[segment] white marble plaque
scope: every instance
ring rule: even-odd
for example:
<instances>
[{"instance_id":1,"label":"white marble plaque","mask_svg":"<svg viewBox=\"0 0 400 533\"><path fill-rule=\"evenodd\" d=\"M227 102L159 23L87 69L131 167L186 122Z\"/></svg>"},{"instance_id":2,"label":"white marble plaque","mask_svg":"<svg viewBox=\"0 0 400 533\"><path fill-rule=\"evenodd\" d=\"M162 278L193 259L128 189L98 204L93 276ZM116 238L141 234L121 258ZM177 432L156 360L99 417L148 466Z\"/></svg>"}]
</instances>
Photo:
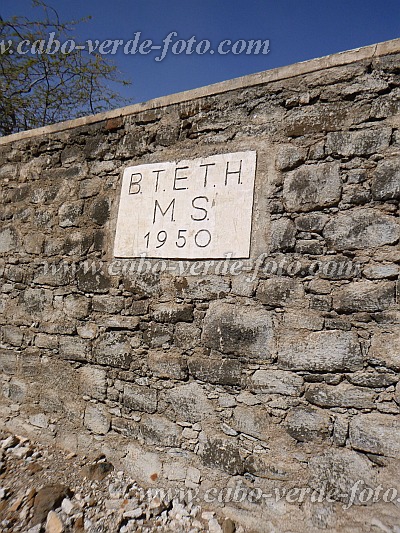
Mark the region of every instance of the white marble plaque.
<instances>
[{"instance_id":1,"label":"white marble plaque","mask_svg":"<svg viewBox=\"0 0 400 533\"><path fill-rule=\"evenodd\" d=\"M114 245L114 257L133 258L145 255L150 258L181 259L204 259L223 258L230 254L232 258L249 258L256 159L256 151L229 153L196 159L148 164L126 168L123 177Z\"/></svg>"}]
</instances>

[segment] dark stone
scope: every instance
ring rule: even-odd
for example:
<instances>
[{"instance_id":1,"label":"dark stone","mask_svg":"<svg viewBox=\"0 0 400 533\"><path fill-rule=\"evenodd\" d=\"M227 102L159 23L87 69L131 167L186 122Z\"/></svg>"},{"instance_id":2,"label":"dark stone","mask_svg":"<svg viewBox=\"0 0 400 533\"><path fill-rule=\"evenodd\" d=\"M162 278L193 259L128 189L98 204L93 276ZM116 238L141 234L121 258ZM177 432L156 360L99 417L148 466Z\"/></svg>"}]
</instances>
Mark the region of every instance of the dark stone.
<instances>
[{"instance_id":1,"label":"dark stone","mask_svg":"<svg viewBox=\"0 0 400 533\"><path fill-rule=\"evenodd\" d=\"M71 490L66 486L59 484L55 484L51 485L46 485L39 490L35 497L33 507L33 514L31 522L31 527L37 524L43 523L46 519L47 516L50 511L60 507L61 503L64 498L73 496Z\"/></svg>"},{"instance_id":2,"label":"dark stone","mask_svg":"<svg viewBox=\"0 0 400 533\"><path fill-rule=\"evenodd\" d=\"M241 364L238 360L228 359L217 359L197 357L192 356L188 360L189 372L197 379L214 384L229 385L240 385L241 381Z\"/></svg>"},{"instance_id":3,"label":"dark stone","mask_svg":"<svg viewBox=\"0 0 400 533\"><path fill-rule=\"evenodd\" d=\"M107 221L110 215L110 207L108 199L104 198L100 198L95 201L92 206L90 215L96 224L100 225L104 225Z\"/></svg>"}]
</instances>

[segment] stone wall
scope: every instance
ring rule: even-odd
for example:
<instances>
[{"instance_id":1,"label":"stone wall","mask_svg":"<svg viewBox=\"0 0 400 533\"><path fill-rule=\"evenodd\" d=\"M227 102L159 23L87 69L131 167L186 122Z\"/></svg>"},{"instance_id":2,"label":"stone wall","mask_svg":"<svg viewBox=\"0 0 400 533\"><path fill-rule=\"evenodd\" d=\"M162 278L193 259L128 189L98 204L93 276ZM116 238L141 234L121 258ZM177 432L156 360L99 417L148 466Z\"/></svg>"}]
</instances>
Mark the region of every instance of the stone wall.
<instances>
[{"instance_id":1,"label":"stone wall","mask_svg":"<svg viewBox=\"0 0 400 533\"><path fill-rule=\"evenodd\" d=\"M270 492L275 487L333 488L338 504L308 506L243 502L226 506L225 514L267 516L272 525L283 514L300 517L308 527L333 527L339 519L337 507L355 480L399 488L398 471L400 463L400 346L398 296L399 263L400 133L400 43L395 41L376 47L272 71L266 79L252 77L186 95L104 115L1 139L0 316L1 423L10 430L84 453L101 451L141 481L154 486L172 483L205 490L238 483ZM142 261L141 272L129 260L111 261L122 172L129 165L186 159L246 150L258 151L250 259L233 269L233 261ZM390 522L394 510L383 514Z\"/></svg>"}]
</instances>

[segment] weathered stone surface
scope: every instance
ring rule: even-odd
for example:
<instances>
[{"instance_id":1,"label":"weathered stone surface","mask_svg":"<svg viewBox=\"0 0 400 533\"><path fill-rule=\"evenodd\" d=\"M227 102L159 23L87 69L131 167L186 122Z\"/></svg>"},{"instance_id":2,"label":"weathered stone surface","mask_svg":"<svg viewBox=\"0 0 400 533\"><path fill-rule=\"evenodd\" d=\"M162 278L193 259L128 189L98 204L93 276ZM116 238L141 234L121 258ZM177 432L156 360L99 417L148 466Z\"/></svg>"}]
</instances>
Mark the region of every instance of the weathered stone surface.
<instances>
[{"instance_id":1,"label":"weathered stone surface","mask_svg":"<svg viewBox=\"0 0 400 533\"><path fill-rule=\"evenodd\" d=\"M99 295L94 295L92 301L92 307L93 311L105 313L120 313L125 306L125 298L121 296Z\"/></svg>"},{"instance_id":2,"label":"weathered stone surface","mask_svg":"<svg viewBox=\"0 0 400 533\"><path fill-rule=\"evenodd\" d=\"M87 403L85 411L84 424L88 429L97 434L103 435L107 433L110 427L111 421L111 417L106 408L106 407L101 404L97 404Z\"/></svg>"},{"instance_id":3,"label":"weathered stone surface","mask_svg":"<svg viewBox=\"0 0 400 533\"><path fill-rule=\"evenodd\" d=\"M370 349L368 355L369 361L387 367L396 371L400 371L400 332L398 328L391 331L383 332L375 334L372 338Z\"/></svg>"},{"instance_id":4,"label":"weathered stone surface","mask_svg":"<svg viewBox=\"0 0 400 533\"><path fill-rule=\"evenodd\" d=\"M131 410L142 411L148 413L155 413L157 409L157 391L147 386L125 383L123 391L123 404Z\"/></svg>"},{"instance_id":5,"label":"weathered stone surface","mask_svg":"<svg viewBox=\"0 0 400 533\"><path fill-rule=\"evenodd\" d=\"M327 215L320 213L306 213L308 214L301 215L295 218L295 223L296 227L299 231L308 232L321 232L329 219Z\"/></svg>"},{"instance_id":6,"label":"weathered stone surface","mask_svg":"<svg viewBox=\"0 0 400 533\"><path fill-rule=\"evenodd\" d=\"M284 327L290 330L295 329L304 329L317 331L322 329L324 324L324 318L318 313L314 311L306 309L292 310L288 309L284 315Z\"/></svg>"},{"instance_id":7,"label":"weathered stone surface","mask_svg":"<svg viewBox=\"0 0 400 533\"><path fill-rule=\"evenodd\" d=\"M207 418L213 413L212 403L208 399L202 387L198 384L194 382L190 383L176 387L165 392L165 398L170 404L178 420L182 420L188 422L195 423Z\"/></svg>"},{"instance_id":8,"label":"weathered stone surface","mask_svg":"<svg viewBox=\"0 0 400 533\"><path fill-rule=\"evenodd\" d=\"M348 284L343 287L338 289L333 292L333 306L336 311L345 313L354 312L375 312L387 309L393 305L395 301L395 284L391 282L380 282L376 283L369 281L362 281Z\"/></svg>"},{"instance_id":9,"label":"weathered stone surface","mask_svg":"<svg viewBox=\"0 0 400 533\"><path fill-rule=\"evenodd\" d=\"M280 277L275 277L269 279L260 281L256 294L257 298L264 304L273 307L280 307L288 305L288 306L293 305L293 302L300 299L304 296L304 289L300 283L290 278Z\"/></svg>"},{"instance_id":10,"label":"weathered stone surface","mask_svg":"<svg viewBox=\"0 0 400 533\"><path fill-rule=\"evenodd\" d=\"M299 396L301 392L303 384L303 378L293 373L280 370L258 370L248 379L248 387L252 392L270 394L279 394L293 396Z\"/></svg>"},{"instance_id":11,"label":"weathered stone surface","mask_svg":"<svg viewBox=\"0 0 400 533\"><path fill-rule=\"evenodd\" d=\"M258 406L251 407L239 406L234 409L233 417L230 422L231 426L237 431L243 433L248 434L259 439L267 441L271 438L271 424L272 426L271 418L267 411L263 408Z\"/></svg>"},{"instance_id":12,"label":"weathered stone surface","mask_svg":"<svg viewBox=\"0 0 400 533\"><path fill-rule=\"evenodd\" d=\"M162 324L151 322L149 326L144 333L144 339L147 344L152 348L164 347L164 345L168 345L171 343L173 336L173 324Z\"/></svg>"},{"instance_id":13,"label":"weathered stone surface","mask_svg":"<svg viewBox=\"0 0 400 533\"><path fill-rule=\"evenodd\" d=\"M93 347L93 359L97 364L110 366L114 367L129 368L132 359L131 348L127 335L117 332L109 332L100 336L96 341Z\"/></svg>"},{"instance_id":14,"label":"weathered stone surface","mask_svg":"<svg viewBox=\"0 0 400 533\"><path fill-rule=\"evenodd\" d=\"M345 383L341 383L336 386L321 384L310 385L305 394L306 399L311 403L323 407L340 407L362 409L371 409L375 407L374 401L376 397L376 392L372 389L358 387Z\"/></svg>"},{"instance_id":15,"label":"weathered stone surface","mask_svg":"<svg viewBox=\"0 0 400 533\"><path fill-rule=\"evenodd\" d=\"M199 344L200 340L201 333L201 329L193 324L189 323L181 322L176 324L174 334L175 345L185 350L189 350L193 348Z\"/></svg>"},{"instance_id":16,"label":"weathered stone surface","mask_svg":"<svg viewBox=\"0 0 400 533\"><path fill-rule=\"evenodd\" d=\"M148 416L148 415L143 416L139 425L140 432L145 441L145 442L170 447L175 447L179 446L180 438L182 431L177 424L174 423L164 417L156 415Z\"/></svg>"},{"instance_id":17,"label":"weathered stone surface","mask_svg":"<svg viewBox=\"0 0 400 533\"><path fill-rule=\"evenodd\" d=\"M206 382L225 385L240 385L241 381L241 363L235 359L222 359L198 357L193 356L188 358L188 365L190 373L197 379Z\"/></svg>"},{"instance_id":18,"label":"weathered stone surface","mask_svg":"<svg viewBox=\"0 0 400 533\"><path fill-rule=\"evenodd\" d=\"M17 232L11 227L5 227L0 230L0 254L11 252L10 251L14 250L18 243Z\"/></svg>"},{"instance_id":19,"label":"weathered stone surface","mask_svg":"<svg viewBox=\"0 0 400 533\"><path fill-rule=\"evenodd\" d=\"M146 451L146 450L134 443L129 443L127 446L127 454L123 461L125 469L134 479L151 485L158 484L162 473L162 463L160 459L159 454Z\"/></svg>"},{"instance_id":20,"label":"weathered stone surface","mask_svg":"<svg viewBox=\"0 0 400 533\"><path fill-rule=\"evenodd\" d=\"M284 181L283 192L284 203L288 211L300 212L311 211L320 208L336 205L340 201L341 187L341 181L339 173L339 166L335 163L324 163L316 165L305 165L287 174Z\"/></svg>"},{"instance_id":21,"label":"weathered stone surface","mask_svg":"<svg viewBox=\"0 0 400 533\"><path fill-rule=\"evenodd\" d=\"M83 211L83 201L77 201L75 202L68 202L63 204L59 209L58 213L59 221L59 225L64 228L68 227L79 226L79 218Z\"/></svg>"},{"instance_id":22,"label":"weathered stone surface","mask_svg":"<svg viewBox=\"0 0 400 533\"><path fill-rule=\"evenodd\" d=\"M14 350L0 348L0 371L6 374L13 374L17 371L18 352Z\"/></svg>"},{"instance_id":23,"label":"weathered stone surface","mask_svg":"<svg viewBox=\"0 0 400 533\"><path fill-rule=\"evenodd\" d=\"M64 311L69 317L73 318L82 319L88 316L90 307L90 299L86 297L75 294L71 294L65 297L63 307Z\"/></svg>"},{"instance_id":24,"label":"weathered stone surface","mask_svg":"<svg viewBox=\"0 0 400 533\"><path fill-rule=\"evenodd\" d=\"M373 388L384 388L392 385L398 381L398 377L395 373L367 371L363 372L362 371L351 374L346 375L347 380L354 385Z\"/></svg>"},{"instance_id":25,"label":"weathered stone surface","mask_svg":"<svg viewBox=\"0 0 400 533\"><path fill-rule=\"evenodd\" d=\"M59 353L62 358L71 360L80 361L88 361L90 358L90 346L87 341L78 337L66 336L61 336L59 339Z\"/></svg>"},{"instance_id":26,"label":"weathered stone surface","mask_svg":"<svg viewBox=\"0 0 400 533\"><path fill-rule=\"evenodd\" d=\"M294 168L300 164L304 162L306 155L306 151L303 147L287 144L288 145L279 146L276 158L276 165L277 169L285 171L290 170Z\"/></svg>"},{"instance_id":27,"label":"weathered stone surface","mask_svg":"<svg viewBox=\"0 0 400 533\"><path fill-rule=\"evenodd\" d=\"M206 346L213 348L223 353L244 356L249 358L270 359L274 356L274 339L270 312L258 307L229 304L222 301L212 301L204 321L202 340Z\"/></svg>"},{"instance_id":28,"label":"weathered stone surface","mask_svg":"<svg viewBox=\"0 0 400 533\"><path fill-rule=\"evenodd\" d=\"M107 381L106 377L107 375L105 370L91 365L89 366L84 366L79 369L79 390L80 394L88 396L100 400L104 400L106 393Z\"/></svg>"},{"instance_id":29,"label":"weathered stone surface","mask_svg":"<svg viewBox=\"0 0 400 533\"><path fill-rule=\"evenodd\" d=\"M349 503L351 495L355 496L354 503L359 505L361 503L358 497L361 492L352 490L356 483L360 484L359 480L363 480L362 486L362 490L369 487L374 488L376 484L375 474L370 462L359 454L345 448L331 449L321 455L316 455L309 460L310 481L310 485L315 489L329 495L334 500Z\"/></svg>"},{"instance_id":30,"label":"weathered stone surface","mask_svg":"<svg viewBox=\"0 0 400 533\"><path fill-rule=\"evenodd\" d=\"M294 223L290 219L286 218L280 218L271 222L270 231L270 248L271 252L284 251L289 251L293 249L295 245L296 239L295 241L296 229Z\"/></svg>"},{"instance_id":31,"label":"weathered stone surface","mask_svg":"<svg viewBox=\"0 0 400 533\"><path fill-rule=\"evenodd\" d=\"M349 433L351 447L364 452L400 459L400 422L397 417L383 414L372 413L358 416L351 419Z\"/></svg>"},{"instance_id":32,"label":"weathered stone surface","mask_svg":"<svg viewBox=\"0 0 400 533\"><path fill-rule=\"evenodd\" d=\"M373 198L376 200L385 200L400 199L400 158L395 158L393 159L379 162L374 172L371 187Z\"/></svg>"},{"instance_id":33,"label":"weathered stone surface","mask_svg":"<svg viewBox=\"0 0 400 533\"><path fill-rule=\"evenodd\" d=\"M195 276L177 277L174 279L174 283L177 295L184 298L199 299L203 299L207 300L225 297L230 291L230 286L229 281L218 275L208 275L207 265L200 264L197 271L199 275ZM207 275L207 277L202 276Z\"/></svg>"},{"instance_id":34,"label":"weathered stone surface","mask_svg":"<svg viewBox=\"0 0 400 533\"><path fill-rule=\"evenodd\" d=\"M147 360L150 371L156 376L162 378L166 378L179 380L183 380L187 378L188 372L186 360L178 350L171 349L167 351L159 350L151 350L149 351Z\"/></svg>"},{"instance_id":35,"label":"weathered stone surface","mask_svg":"<svg viewBox=\"0 0 400 533\"><path fill-rule=\"evenodd\" d=\"M245 471L258 477L276 481L286 481L296 479L300 479L304 480L304 471L299 464L292 462L288 462L284 454L278 458L274 454L271 458L270 454L254 454L247 457L244 462L244 467Z\"/></svg>"},{"instance_id":36,"label":"weathered stone surface","mask_svg":"<svg viewBox=\"0 0 400 533\"><path fill-rule=\"evenodd\" d=\"M243 458L240 453L240 449L235 440L221 437L216 437L213 435L207 435L200 447L199 453L205 466L211 468L215 467L231 475L243 474L244 470Z\"/></svg>"},{"instance_id":37,"label":"weathered stone surface","mask_svg":"<svg viewBox=\"0 0 400 533\"><path fill-rule=\"evenodd\" d=\"M394 243L400 238L400 226L394 217L382 214L380 211L368 208L355 208L344 213L340 213L326 224L323 234L329 245L337 250L347 250L368 249Z\"/></svg>"},{"instance_id":38,"label":"weathered stone surface","mask_svg":"<svg viewBox=\"0 0 400 533\"><path fill-rule=\"evenodd\" d=\"M161 303L154 306L153 311L153 317L155 321L162 322L174 323L181 322L189 322L193 321L193 305L187 304Z\"/></svg>"},{"instance_id":39,"label":"weathered stone surface","mask_svg":"<svg viewBox=\"0 0 400 533\"><path fill-rule=\"evenodd\" d=\"M7 344L18 347L22 345L24 337L23 331L19 328L15 326L2 326L1 331L3 341Z\"/></svg>"},{"instance_id":40,"label":"weathered stone surface","mask_svg":"<svg viewBox=\"0 0 400 533\"><path fill-rule=\"evenodd\" d=\"M392 132L391 128L380 128L378 129L370 129L361 131L347 132L336 132L328 133L326 145L326 153L331 154L336 154L346 156L362 156L380 152L389 146L389 144Z\"/></svg>"},{"instance_id":41,"label":"weathered stone surface","mask_svg":"<svg viewBox=\"0 0 400 533\"><path fill-rule=\"evenodd\" d=\"M293 370L323 371L327 372L344 371L354 371L362 368L363 362L359 344L356 333L337 330L329 330L307 334L299 331L282 333L278 345L278 361L281 367Z\"/></svg>"},{"instance_id":42,"label":"weathered stone surface","mask_svg":"<svg viewBox=\"0 0 400 533\"><path fill-rule=\"evenodd\" d=\"M332 432L332 423L331 416L324 410L311 407L298 407L289 411L285 421L285 427L290 436L301 442L310 442L314 441L321 442L328 438Z\"/></svg>"}]
</instances>

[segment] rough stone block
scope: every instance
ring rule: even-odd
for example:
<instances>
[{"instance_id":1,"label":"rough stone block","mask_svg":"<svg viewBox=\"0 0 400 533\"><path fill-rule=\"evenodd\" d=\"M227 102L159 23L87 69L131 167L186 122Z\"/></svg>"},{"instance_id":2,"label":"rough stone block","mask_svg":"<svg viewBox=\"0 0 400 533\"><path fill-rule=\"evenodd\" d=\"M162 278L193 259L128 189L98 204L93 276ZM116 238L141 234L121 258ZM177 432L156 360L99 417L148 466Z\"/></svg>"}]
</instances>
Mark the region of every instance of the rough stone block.
<instances>
[{"instance_id":1,"label":"rough stone block","mask_svg":"<svg viewBox=\"0 0 400 533\"><path fill-rule=\"evenodd\" d=\"M249 358L272 359L274 355L274 338L271 314L267 311L258 307L229 304L222 301L211 302L204 321L202 340L206 346L227 354L232 354Z\"/></svg>"},{"instance_id":2,"label":"rough stone block","mask_svg":"<svg viewBox=\"0 0 400 533\"><path fill-rule=\"evenodd\" d=\"M290 306L295 301L301 299L304 295L304 289L300 283L290 278L282 277L275 277L269 279L260 281L258 287L256 294L257 298L264 304L273 307L282 307L287 305Z\"/></svg>"},{"instance_id":3,"label":"rough stone block","mask_svg":"<svg viewBox=\"0 0 400 533\"><path fill-rule=\"evenodd\" d=\"M293 250L296 242L295 235L296 237L296 229L294 223L290 219L286 218L282 218L275 220L271 221L270 232L271 232L270 239L270 252L284 251L288 251Z\"/></svg>"},{"instance_id":4,"label":"rough stone block","mask_svg":"<svg viewBox=\"0 0 400 533\"><path fill-rule=\"evenodd\" d=\"M149 387L145 386L128 383L124 385L123 396L123 404L130 409L136 411L140 411L148 413L155 413L157 409L157 391Z\"/></svg>"},{"instance_id":5,"label":"rough stone block","mask_svg":"<svg viewBox=\"0 0 400 533\"><path fill-rule=\"evenodd\" d=\"M87 340L82 339L77 336L59 336L59 354L63 359L79 361L88 361L90 358L90 346Z\"/></svg>"},{"instance_id":6,"label":"rough stone block","mask_svg":"<svg viewBox=\"0 0 400 533\"><path fill-rule=\"evenodd\" d=\"M17 351L6 349L0 348L0 372L7 374L12 374L16 373L17 369L18 357L19 355Z\"/></svg>"},{"instance_id":7,"label":"rough stone block","mask_svg":"<svg viewBox=\"0 0 400 533\"><path fill-rule=\"evenodd\" d=\"M354 312L375 312L384 310L394 305L395 299L395 286L394 282L380 282L376 283L369 281L362 281L348 284L343 287L338 289L333 292L333 306L336 311L345 313Z\"/></svg>"},{"instance_id":8,"label":"rough stone block","mask_svg":"<svg viewBox=\"0 0 400 533\"><path fill-rule=\"evenodd\" d=\"M187 378L188 373L186 360L178 350L171 349L167 351L159 350L151 350L149 351L147 360L150 371L156 376L160 378L166 378L170 379L183 380Z\"/></svg>"},{"instance_id":9,"label":"rough stone block","mask_svg":"<svg viewBox=\"0 0 400 533\"><path fill-rule=\"evenodd\" d=\"M326 151L327 154L336 154L344 156L363 156L372 154L388 148L392 132L391 128L381 128L377 129L369 129L360 131L346 132L333 132L327 134Z\"/></svg>"},{"instance_id":10,"label":"rough stone block","mask_svg":"<svg viewBox=\"0 0 400 533\"><path fill-rule=\"evenodd\" d=\"M181 420L193 423L195 423L210 417L213 412L212 402L207 397L202 387L197 382L193 382L176 387L165 392L165 398L170 404L176 416L178 421Z\"/></svg>"},{"instance_id":11,"label":"rough stone block","mask_svg":"<svg viewBox=\"0 0 400 533\"><path fill-rule=\"evenodd\" d=\"M201 445L199 452L204 465L210 468L217 468L231 475L239 475L244 473L244 463L237 442L233 439L220 437L220 438L209 435Z\"/></svg>"},{"instance_id":12,"label":"rough stone block","mask_svg":"<svg viewBox=\"0 0 400 533\"><path fill-rule=\"evenodd\" d=\"M125 306L125 298L121 296L99 295L94 295L92 301L92 307L93 311L104 313L119 313Z\"/></svg>"},{"instance_id":13,"label":"rough stone block","mask_svg":"<svg viewBox=\"0 0 400 533\"><path fill-rule=\"evenodd\" d=\"M127 369L129 367L132 360L131 347L129 341L129 337L125 334L117 332L107 332L100 336L96 341L93 347L93 358L94 362L101 365L105 365Z\"/></svg>"},{"instance_id":14,"label":"rough stone block","mask_svg":"<svg viewBox=\"0 0 400 533\"><path fill-rule=\"evenodd\" d=\"M321 232L329 219L328 215L323 214L319 213L308 213L303 215L296 217L295 222L296 227L299 231L306 232Z\"/></svg>"},{"instance_id":15,"label":"rough stone block","mask_svg":"<svg viewBox=\"0 0 400 533\"><path fill-rule=\"evenodd\" d=\"M193 305L189 304L177 304L168 302L170 303L162 303L158 304L153 307L153 317L155 321L160 322L174 323L181 322L189 322L193 321Z\"/></svg>"},{"instance_id":16,"label":"rough stone block","mask_svg":"<svg viewBox=\"0 0 400 533\"><path fill-rule=\"evenodd\" d=\"M368 360L374 363L387 367L396 371L400 371L400 332L398 327L396 330L378 333L373 336L368 356Z\"/></svg>"},{"instance_id":17,"label":"rough stone block","mask_svg":"<svg viewBox=\"0 0 400 533\"><path fill-rule=\"evenodd\" d=\"M58 211L59 225L64 228L78 226L79 224L79 219L82 214L83 210L83 201L77 201L75 202L67 202L61 205Z\"/></svg>"},{"instance_id":18,"label":"rough stone block","mask_svg":"<svg viewBox=\"0 0 400 533\"><path fill-rule=\"evenodd\" d=\"M238 360L230 359L222 359L198 357L193 356L188 358L188 363L189 371L196 379L210 383L225 385L240 385L241 381L241 364Z\"/></svg>"},{"instance_id":19,"label":"rough stone block","mask_svg":"<svg viewBox=\"0 0 400 533\"><path fill-rule=\"evenodd\" d=\"M339 173L339 165L336 163L324 163L316 165L305 165L287 174L284 181L283 192L283 197L285 205L288 211L295 212L306 212L321 208L337 205L340 199L342 185Z\"/></svg>"},{"instance_id":20,"label":"rough stone block","mask_svg":"<svg viewBox=\"0 0 400 533\"><path fill-rule=\"evenodd\" d=\"M184 350L189 350L195 347L200 343L201 329L193 324L189 323L182 322L176 324L174 334L174 342L176 345Z\"/></svg>"},{"instance_id":21,"label":"rough stone block","mask_svg":"<svg viewBox=\"0 0 400 533\"><path fill-rule=\"evenodd\" d=\"M99 404L95 404L89 403L86 406L84 418L84 424L88 429L97 434L102 435L106 434L110 427L111 421L111 417L104 405Z\"/></svg>"},{"instance_id":22,"label":"rough stone block","mask_svg":"<svg viewBox=\"0 0 400 533\"><path fill-rule=\"evenodd\" d=\"M19 347L23 344L24 333L19 327L15 326L3 326L1 329L2 336L5 343L14 346Z\"/></svg>"},{"instance_id":23,"label":"rough stone block","mask_svg":"<svg viewBox=\"0 0 400 533\"><path fill-rule=\"evenodd\" d=\"M374 471L370 461L356 452L343 448L338 449L331 449L321 455L316 455L309 460L310 482L311 487L326 494L329 494L332 499L343 502L348 503L353 493L352 489L361 479L364 483L360 486L364 489L369 488L374 489L376 486L376 480ZM354 502L357 506L361 504L359 497L360 491L356 491Z\"/></svg>"},{"instance_id":24,"label":"rough stone block","mask_svg":"<svg viewBox=\"0 0 400 533\"><path fill-rule=\"evenodd\" d=\"M79 391L81 395L86 395L99 400L104 400L106 395L107 382L107 378L106 371L100 368L98 368L92 365L87 365L79 368Z\"/></svg>"},{"instance_id":25,"label":"rough stone block","mask_svg":"<svg viewBox=\"0 0 400 533\"><path fill-rule=\"evenodd\" d=\"M269 441L271 438L271 424L272 426L271 418L267 411L264 408L256 406L249 407L245 406L239 406L234 409L233 417L230 421L230 425L238 432L247 434L265 441Z\"/></svg>"},{"instance_id":26,"label":"rough stone block","mask_svg":"<svg viewBox=\"0 0 400 533\"><path fill-rule=\"evenodd\" d=\"M229 281L218 275L207 275L207 263L205 263L204 268L201 266L198 276L177 277L174 281L177 295L181 297L199 300L203 299L207 300L225 297L230 291L230 286ZM202 276L204 270L207 277Z\"/></svg>"},{"instance_id":27,"label":"rough stone block","mask_svg":"<svg viewBox=\"0 0 400 533\"><path fill-rule=\"evenodd\" d=\"M393 216L382 214L380 211L369 208L357 208L338 214L326 224L323 234L329 246L337 250L361 250L375 248L388 244L396 243L400 236L400 226Z\"/></svg>"},{"instance_id":28,"label":"rough stone block","mask_svg":"<svg viewBox=\"0 0 400 533\"><path fill-rule=\"evenodd\" d=\"M124 469L131 477L139 482L152 485L154 484L158 485L162 474L162 463L159 454L148 452L146 450L134 443L129 443L127 446L127 454L123 461Z\"/></svg>"},{"instance_id":29,"label":"rough stone block","mask_svg":"<svg viewBox=\"0 0 400 533\"><path fill-rule=\"evenodd\" d=\"M324 318L318 313L314 311L305 309L297 310L296 311L288 309L285 313L283 321L284 323L284 327L290 330L295 329L304 329L317 331L321 330L324 324Z\"/></svg>"},{"instance_id":30,"label":"rough stone block","mask_svg":"<svg viewBox=\"0 0 400 533\"><path fill-rule=\"evenodd\" d=\"M332 432L332 421L330 415L324 410L311 407L299 407L290 410L285 421L285 427L290 436L301 442L321 442L330 436Z\"/></svg>"},{"instance_id":31,"label":"rough stone block","mask_svg":"<svg viewBox=\"0 0 400 533\"><path fill-rule=\"evenodd\" d=\"M73 294L69 294L71 295L66 296L64 300L63 307L64 311L68 316L73 318L82 319L88 316L90 308L90 299L84 296Z\"/></svg>"},{"instance_id":32,"label":"rough stone block","mask_svg":"<svg viewBox=\"0 0 400 533\"><path fill-rule=\"evenodd\" d=\"M400 422L398 417L388 415L373 413L358 416L351 419L349 433L351 447L364 452L400 459Z\"/></svg>"},{"instance_id":33,"label":"rough stone block","mask_svg":"<svg viewBox=\"0 0 400 533\"><path fill-rule=\"evenodd\" d=\"M278 170L286 171L294 168L300 164L304 162L306 155L306 150L302 147L301 147L288 144L279 146L276 158L276 166Z\"/></svg>"},{"instance_id":34,"label":"rough stone block","mask_svg":"<svg viewBox=\"0 0 400 533\"><path fill-rule=\"evenodd\" d=\"M323 407L339 407L361 409L373 409L375 405L374 401L377 395L374 390L362 387L357 387L343 382L336 386L321 384L310 385L305 394L306 399L311 403Z\"/></svg>"},{"instance_id":35,"label":"rough stone block","mask_svg":"<svg viewBox=\"0 0 400 533\"><path fill-rule=\"evenodd\" d=\"M178 447L180 442L181 428L176 424L164 417L156 415L148 416L146 415L142 417L139 426L141 435L144 437L145 442L158 445L170 447Z\"/></svg>"},{"instance_id":36,"label":"rough stone block","mask_svg":"<svg viewBox=\"0 0 400 533\"><path fill-rule=\"evenodd\" d=\"M400 199L400 158L395 158L393 159L379 162L373 174L372 184L371 188L373 197L376 200L387 200Z\"/></svg>"},{"instance_id":37,"label":"rough stone block","mask_svg":"<svg viewBox=\"0 0 400 533\"><path fill-rule=\"evenodd\" d=\"M12 251L17 247L18 243L18 239L17 234L14 228L10 227L5 227L0 230L0 254L8 253Z\"/></svg>"},{"instance_id":38,"label":"rough stone block","mask_svg":"<svg viewBox=\"0 0 400 533\"><path fill-rule=\"evenodd\" d=\"M328 331L314 332L309 334L298 331L292 332L287 332L282 334L278 345L278 361L281 367L292 370L303 370L324 372L353 371L361 369L363 365L363 361L359 343L356 333L338 330L330 330Z\"/></svg>"},{"instance_id":39,"label":"rough stone block","mask_svg":"<svg viewBox=\"0 0 400 533\"><path fill-rule=\"evenodd\" d=\"M151 348L155 348L162 347L171 343L173 336L173 324L160 324L155 322L151 322L149 326L144 333L144 340Z\"/></svg>"},{"instance_id":40,"label":"rough stone block","mask_svg":"<svg viewBox=\"0 0 400 533\"><path fill-rule=\"evenodd\" d=\"M290 372L279 370L274 370L258 370L248 379L248 387L252 392L270 394L279 394L293 396L299 396L301 392L304 381L302 377Z\"/></svg>"}]
</instances>

